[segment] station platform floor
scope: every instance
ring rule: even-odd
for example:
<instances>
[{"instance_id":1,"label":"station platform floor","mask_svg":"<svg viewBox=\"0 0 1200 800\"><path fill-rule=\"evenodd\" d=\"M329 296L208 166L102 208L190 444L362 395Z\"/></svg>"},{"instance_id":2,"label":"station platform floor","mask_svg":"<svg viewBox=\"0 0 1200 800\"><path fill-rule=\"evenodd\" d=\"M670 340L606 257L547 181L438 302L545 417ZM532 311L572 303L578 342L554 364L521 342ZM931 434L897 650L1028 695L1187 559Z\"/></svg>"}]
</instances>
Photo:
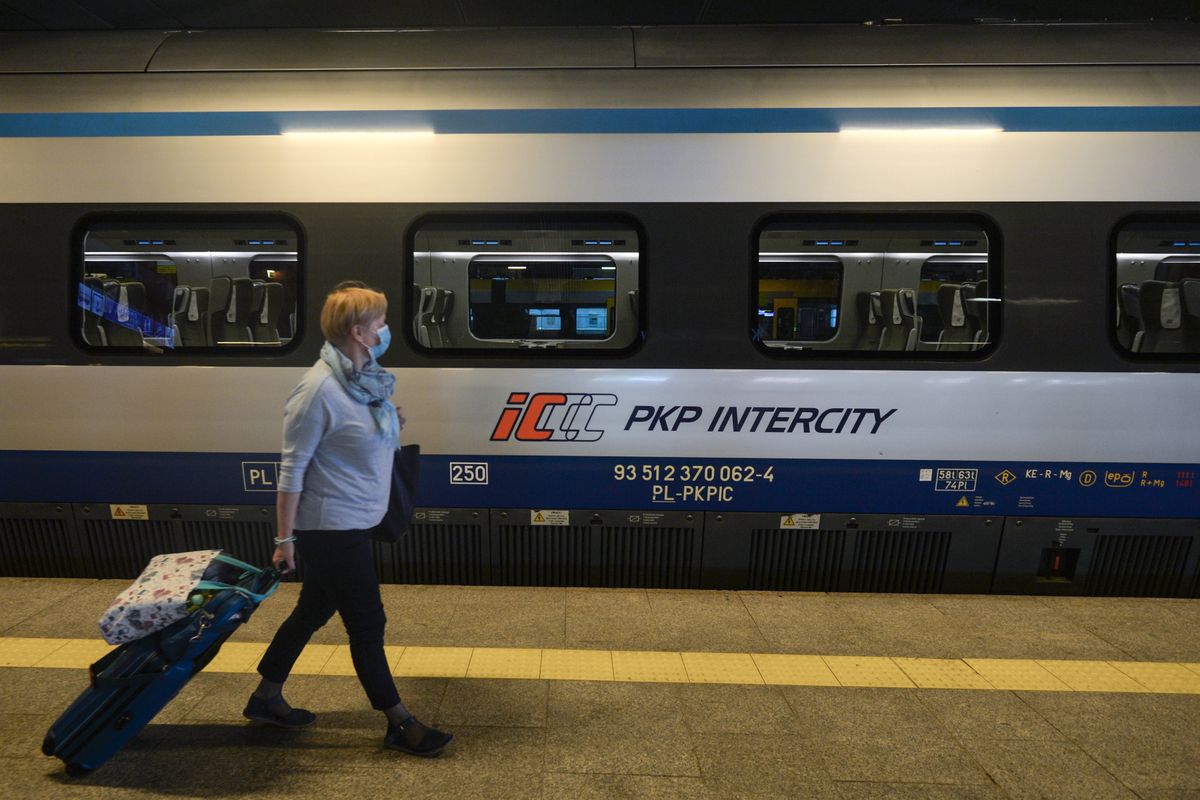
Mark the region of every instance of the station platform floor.
<instances>
[{"instance_id":1,"label":"station platform floor","mask_svg":"<svg viewBox=\"0 0 1200 800\"><path fill-rule=\"evenodd\" d=\"M1200 600L421 586L384 586L389 652L402 696L417 717L455 733L456 743L438 760L416 759L382 748L383 717L370 709L351 667L344 631L336 618L314 639L285 688L289 701L319 714L315 726L294 732L256 726L240 717L260 653L294 602L299 587L286 583L145 731L104 767L83 778L68 777L59 761L41 755L40 741L55 718L87 686L86 666L106 651L95 622L127 581L0 579L0 796L16 798L532 798L1135 798L1154 800L1200 798Z\"/></svg>"}]
</instances>

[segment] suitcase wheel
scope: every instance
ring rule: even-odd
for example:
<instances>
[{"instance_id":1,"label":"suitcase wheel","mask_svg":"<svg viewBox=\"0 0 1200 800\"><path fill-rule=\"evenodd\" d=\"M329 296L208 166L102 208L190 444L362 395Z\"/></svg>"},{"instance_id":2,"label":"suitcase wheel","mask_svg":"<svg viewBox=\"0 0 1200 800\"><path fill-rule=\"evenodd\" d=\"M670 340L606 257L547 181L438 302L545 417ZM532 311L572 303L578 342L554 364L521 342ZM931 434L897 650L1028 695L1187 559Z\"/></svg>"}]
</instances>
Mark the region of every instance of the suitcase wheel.
<instances>
[{"instance_id":1,"label":"suitcase wheel","mask_svg":"<svg viewBox=\"0 0 1200 800\"><path fill-rule=\"evenodd\" d=\"M93 772L93 768L74 763L67 763L65 769L67 774L72 777L83 777Z\"/></svg>"},{"instance_id":2,"label":"suitcase wheel","mask_svg":"<svg viewBox=\"0 0 1200 800\"><path fill-rule=\"evenodd\" d=\"M55 755L56 749L56 742L53 733L48 733L45 737L42 744L42 751L44 755L49 756Z\"/></svg>"}]
</instances>

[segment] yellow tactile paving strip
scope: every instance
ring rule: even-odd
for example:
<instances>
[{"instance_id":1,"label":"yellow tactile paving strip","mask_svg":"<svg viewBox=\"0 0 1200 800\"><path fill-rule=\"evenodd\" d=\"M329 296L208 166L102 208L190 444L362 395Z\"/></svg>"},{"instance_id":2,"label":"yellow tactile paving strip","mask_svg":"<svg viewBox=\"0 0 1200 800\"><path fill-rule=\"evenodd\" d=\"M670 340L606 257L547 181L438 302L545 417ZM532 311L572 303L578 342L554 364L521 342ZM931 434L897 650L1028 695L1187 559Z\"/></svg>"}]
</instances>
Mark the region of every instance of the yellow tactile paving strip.
<instances>
[{"instance_id":1,"label":"yellow tactile paving strip","mask_svg":"<svg viewBox=\"0 0 1200 800\"><path fill-rule=\"evenodd\" d=\"M1200 663L988 658L949 659L829 655L465 647L386 646L393 674L401 677L485 678L715 684L1045 691L1052 692L1120 692L1200 695ZM99 640L0 636L0 667L82 669L104 655L110 648ZM348 645L311 645L304 650L292 674L325 675L354 675L354 669ZM229 642L206 668L208 672L253 673L267 644Z\"/></svg>"}]
</instances>

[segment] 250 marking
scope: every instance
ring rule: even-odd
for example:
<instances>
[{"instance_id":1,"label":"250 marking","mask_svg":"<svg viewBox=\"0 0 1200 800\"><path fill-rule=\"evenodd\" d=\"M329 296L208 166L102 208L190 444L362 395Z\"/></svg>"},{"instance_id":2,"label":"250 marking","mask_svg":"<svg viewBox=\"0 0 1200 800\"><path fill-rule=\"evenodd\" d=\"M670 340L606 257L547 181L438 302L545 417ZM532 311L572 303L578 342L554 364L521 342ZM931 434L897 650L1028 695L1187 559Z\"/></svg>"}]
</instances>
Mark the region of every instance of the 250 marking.
<instances>
[{"instance_id":1,"label":"250 marking","mask_svg":"<svg viewBox=\"0 0 1200 800\"><path fill-rule=\"evenodd\" d=\"M450 472L450 483L456 485L488 485L488 462L450 462L449 466Z\"/></svg>"}]
</instances>

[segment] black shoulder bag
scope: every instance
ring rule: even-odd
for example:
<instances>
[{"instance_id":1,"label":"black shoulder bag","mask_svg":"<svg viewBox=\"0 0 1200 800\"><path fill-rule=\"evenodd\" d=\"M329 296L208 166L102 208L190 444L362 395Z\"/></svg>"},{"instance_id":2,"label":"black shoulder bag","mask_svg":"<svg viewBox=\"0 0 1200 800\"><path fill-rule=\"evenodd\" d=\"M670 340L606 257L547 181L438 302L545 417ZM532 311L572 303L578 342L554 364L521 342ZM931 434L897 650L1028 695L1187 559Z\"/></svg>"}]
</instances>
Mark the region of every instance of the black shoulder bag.
<instances>
[{"instance_id":1,"label":"black shoulder bag","mask_svg":"<svg viewBox=\"0 0 1200 800\"><path fill-rule=\"evenodd\" d=\"M420 458L420 447L417 443L400 447L395 451L391 476L390 496L387 511L379 524L370 530L371 537L379 542L396 543L410 530L419 478Z\"/></svg>"}]
</instances>

